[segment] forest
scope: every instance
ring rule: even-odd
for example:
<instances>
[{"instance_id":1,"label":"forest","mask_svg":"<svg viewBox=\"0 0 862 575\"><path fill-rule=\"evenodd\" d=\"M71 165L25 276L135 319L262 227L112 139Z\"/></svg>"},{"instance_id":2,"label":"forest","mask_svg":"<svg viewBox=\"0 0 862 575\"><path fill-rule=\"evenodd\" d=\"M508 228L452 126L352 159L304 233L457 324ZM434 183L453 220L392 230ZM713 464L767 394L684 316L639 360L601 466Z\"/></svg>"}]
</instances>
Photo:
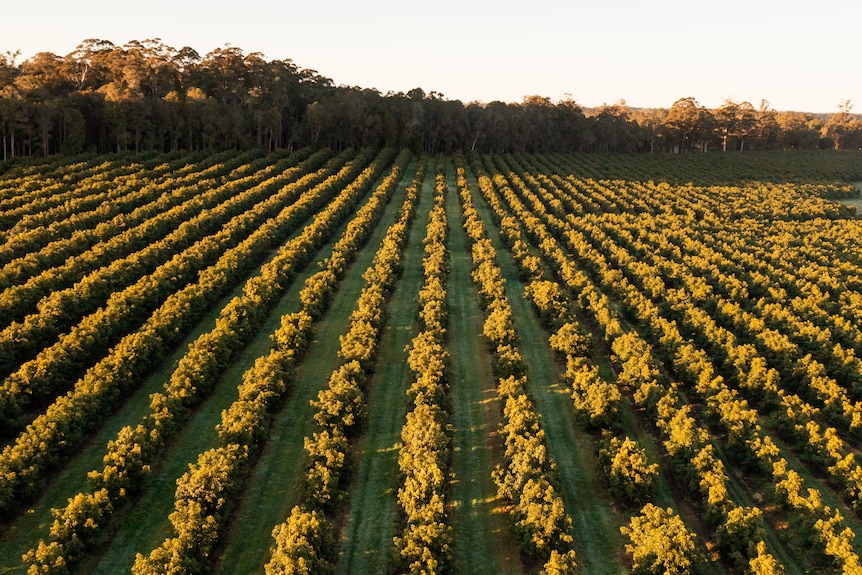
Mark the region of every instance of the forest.
<instances>
[{"instance_id":1,"label":"forest","mask_svg":"<svg viewBox=\"0 0 862 575\"><path fill-rule=\"evenodd\" d=\"M665 109L632 109L622 101L587 109L568 96L558 101L539 95L526 95L521 102L461 102L421 88L386 95L373 88L339 85L314 70L302 68L291 60L269 60L262 54L227 45L202 56L191 47L175 49L154 38L118 46L107 40L87 39L65 57L44 51L18 63L18 52L0 54L0 135L3 159L37 155L139 151L294 149L308 145L341 149L365 146L407 148L417 153L442 154L475 151L484 153L605 152L680 152L717 150L862 149L862 121L849 100L837 103L834 115L774 110L765 99L756 104L727 100L719 108L707 109L691 96L681 97Z\"/></svg>"}]
</instances>

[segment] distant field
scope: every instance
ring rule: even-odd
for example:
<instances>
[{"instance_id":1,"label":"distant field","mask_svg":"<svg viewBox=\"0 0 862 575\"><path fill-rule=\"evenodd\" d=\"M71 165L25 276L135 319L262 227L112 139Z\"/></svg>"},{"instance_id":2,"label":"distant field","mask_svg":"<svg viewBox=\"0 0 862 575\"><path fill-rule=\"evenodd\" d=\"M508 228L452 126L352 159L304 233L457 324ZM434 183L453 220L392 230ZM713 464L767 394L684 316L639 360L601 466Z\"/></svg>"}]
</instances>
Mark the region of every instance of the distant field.
<instances>
[{"instance_id":1,"label":"distant field","mask_svg":"<svg viewBox=\"0 0 862 575\"><path fill-rule=\"evenodd\" d=\"M840 201L846 205L852 206L856 208L858 214L862 214L862 197L858 197L854 198L845 198ZM862 182L854 182L853 185L855 189L862 193Z\"/></svg>"},{"instance_id":2,"label":"distant field","mask_svg":"<svg viewBox=\"0 0 862 575\"><path fill-rule=\"evenodd\" d=\"M852 206L857 208L857 212L859 212L859 208L862 208L862 199L857 198L855 199L844 199L840 201L846 205L851 206Z\"/></svg>"},{"instance_id":3,"label":"distant field","mask_svg":"<svg viewBox=\"0 0 862 575\"><path fill-rule=\"evenodd\" d=\"M289 572L301 558L320 572L351 574L408 572L473 573L627 573L644 548L677 549L674 566L695 573L767 573L856 572L862 532L862 469L855 460L862 443L862 222L846 206L862 207L846 183L859 182L862 153L774 153L632 156L528 154L425 157L388 150L303 150L298 152L82 156L4 165L0 180L0 573L74 573L244 573ZM676 543L655 539L675 527Z\"/></svg>"}]
</instances>

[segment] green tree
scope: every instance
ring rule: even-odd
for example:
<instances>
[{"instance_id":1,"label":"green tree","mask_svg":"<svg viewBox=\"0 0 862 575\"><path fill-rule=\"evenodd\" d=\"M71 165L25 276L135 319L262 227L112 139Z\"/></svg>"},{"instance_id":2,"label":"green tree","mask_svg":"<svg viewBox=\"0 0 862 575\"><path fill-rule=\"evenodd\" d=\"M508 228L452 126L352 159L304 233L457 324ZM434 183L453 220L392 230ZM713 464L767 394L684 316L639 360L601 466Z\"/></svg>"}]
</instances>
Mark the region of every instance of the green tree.
<instances>
[{"instance_id":1,"label":"green tree","mask_svg":"<svg viewBox=\"0 0 862 575\"><path fill-rule=\"evenodd\" d=\"M758 507L749 508L735 507L727 513L724 521L718 528L716 537L717 545L724 556L734 563L742 567L747 563L749 557L757 556L757 543L762 541L765 536L762 520L762 513Z\"/></svg>"},{"instance_id":2,"label":"green tree","mask_svg":"<svg viewBox=\"0 0 862 575\"><path fill-rule=\"evenodd\" d=\"M573 550L563 553L553 550L548 561L544 565L540 575L573 575L578 572L575 553Z\"/></svg>"},{"instance_id":3,"label":"green tree","mask_svg":"<svg viewBox=\"0 0 862 575\"><path fill-rule=\"evenodd\" d=\"M791 111L783 111L775 114L775 120L779 130L778 143L784 149L816 149L820 141L823 121L810 114Z\"/></svg>"},{"instance_id":4,"label":"green tree","mask_svg":"<svg viewBox=\"0 0 862 575\"><path fill-rule=\"evenodd\" d=\"M835 149L847 149L858 147L858 137L860 130L860 122L853 119L851 112L853 105L851 99L846 99L839 104L837 112L830 117L822 128L822 135L832 140Z\"/></svg>"},{"instance_id":5,"label":"green tree","mask_svg":"<svg viewBox=\"0 0 862 575\"><path fill-rule=\"evenodd\" d=\"M748 569L747 573L750 575L784 575L785 572L783 566L770 554L766 550L765 542L761 541L756 544L756 555L749 560Z\"/></svg>"},{"instance_id":6,"label":"green tree","mask_svg":"<svg viewBox=\"0 0 862 575\"><path fill-rule=\"evenodd\" d=\"M576 358L567 362L566 379L571 386L573 403L574 407L580 418L585 424L596 427L604 427L611 425L618 409L618 403L621 398L621 394L616 384L605 381L599 374L598 367L581 358Z\"/></svg>"},{"instance_id":7,"label":"green tree","mask_svg":"<svg viewBox=\"0 0 862 575\"><path fill-rule=\"evenodd\" d=\"M265 575L325 575L334 571L330 561L335 549L334 539L328 522L323 514L316 511L306 511L295 505L287 521L275 527L272 534L275 540L275 546L271 552L271 559L265 566Z\"/></svg>"},{"instance_id":8,"label":"green tree","mask_svg":"<svg viewBox=\"0 0 862 575\"><path fill-rule=\"evenodd\" d=\"M664 120L664 129L673 151L679 152L697 150L704 151L709 130L713 119L711 114L692 97L679 98L673 105Z\"/></svg>"},{"instance_id":9,"label":"green tree","mask_svg":"<svg viewBox=\"0 0 862 575\"><path fill-rule=\"evenodd\" d=\"M722 144L722 151L727 151L728 140L737 140L739 152L744 149L745 139L752 133L756 126L756 113L753 106L748 102L738 103L728 98L721 107L716 110L714 114L716 125Z\"/></svg>"},{"instance_id":10,"label":"green tree","mask_svg":"<svg viewBox=\"0 0 862 575\"><path fill-rule=\"evenodd\" d=\"M617 437L609 437L604 442L599 451L599 461L608 476L611 488L616 495L628 501L639 502L647 498L658 473L658 463L649 463L645 449L639 447L637 442L627 437L621 439Z\"/></svg>"},{"instance_id":11,"label":"green tree","mask_svg":"<svg viewBox=\"0 0 862 575\"><path fill-rule=\"evenodd\" d=\"M695 544L695 534L689 532L682 520L671 508L663 509L648 502L642 509L640 515L632 518L629 526L620 527L621 533L632 541L625 546L626 552L631 555L633 564L633 573L637 575L678 575L690 573L692 566L698 559Z\"/></svg>"}]
</instances>

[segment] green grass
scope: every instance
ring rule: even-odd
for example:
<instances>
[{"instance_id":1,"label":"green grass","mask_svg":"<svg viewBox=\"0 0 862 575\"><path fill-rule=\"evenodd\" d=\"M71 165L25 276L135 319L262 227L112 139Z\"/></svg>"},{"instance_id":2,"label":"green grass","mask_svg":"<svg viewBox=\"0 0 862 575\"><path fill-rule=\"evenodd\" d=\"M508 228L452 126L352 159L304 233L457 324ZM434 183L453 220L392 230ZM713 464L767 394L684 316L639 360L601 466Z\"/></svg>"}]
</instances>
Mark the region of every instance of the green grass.
<instances>
[{"instance_id":1,"label":"green grass","mask_svg":"<svg viewBox=\"0 0 862 575\"><path fill-rule=\"evenodd\" d=\"M619 529L621 524L605 489L600 485L596 472L595 445L591 437L577 426L568 390L557 369L548 341L548 333L540 324L524 294L524 286L518 275L514 261L500 239L491 217L490 210L479 193L477 184L473 179L470 186L474 191L474 204L497 251L497 259L506 282L506 293L512 308L515 323L520 340L520 349L529 375L529 390L541 419L549 452L557 463L560 480L561 495L573 523L573 545L581 571L592 574L615 574L627 572L620 562L618 554L623 545Z\"/></svg>"},{"instance_id":2,"label":"green grass","mask_svg":"<svg viewBox=\"0 0 862 575\"><path fill-rule=\"evenodd\" d=\"M270 336L279 326L282 315L298 309L298 293L306 276L319 269L312 264L299 276L275 306L251 343L236 357L215 386L211 395L193 414L170 448L165 452L140 498L131 506L118 529L100 557L84 562L78 572L104 573L108 574L129 570L137 553L147 554L173 533L167 517L173 510L176 481L188 468L189 463L196 461L198 454L216 445L217 441L216 424L221 420L221 412L237 399L237 386L241 383L243 373L252 366L257 358L268 353L272 346ZM331 244L318 251L320 260L331 252ZM270 533L275 522L269 526ZM300 233L301 227L293 235Z\"/></svg>"},{"instance_id":3,"label":"green grass","mask_svg":"<svg viewBox=\"0 0 862 575\"><path fill-rule=\"evenodd\" d=\"M424 278L422 269L423 247L422 241L433 195L434 175L433 165L428 165L419 203L411 229L403 261L403 272L391 297L387 309L388 323L380 338L375 373L367 382L366 403L369 415L356 454L357 467L350 490L349 509L341 540L337 573L344 575L385 573L391 561L398 514L396 498L400 474L398 463L401 431L409 404L405 391L413 379L406 360L405 345L411 341L416 332L417 298Z\"/></svg>"},{"instance_id":4,"label":"green grass","mask_svg":"<svg viewBox=\"0 0 862 575\"><path fill-rule=\"evenodd\" d=\"M448 288L449 324L453 434L452 439L452 461L453 481L450 493L452 504L450 520L453 530L453 569L455 573L496 575L501 574L515 575L523 572L516 541L508 530L508 516L501 507L491 475L492 468L499 458L492 452L502 410L495 387L495 380L486 345L480 336L482 329L482 315L471 279L471 259L461 221L461 212L454 176L450 174L446 210L449 224L450 274Z\"/></svg>"},{"instance_id":5,"label":"green grass","mask_svg":"<svg viewBox=\"0 0 862 575\"><path fill-rule=\"evenodd\" d=\"M69 498L80 492L88 490L86 475L91 470L104 468L102 460L109 440L113 440L122 427L141 420L150 410L150 394L161 391L163 384L170 376L176 363L186 354L189 344L202 334L212 329L221 310L232 298L242 293L242 283L229 294L220 300L176 349L163 363L161 368L148 377L137 390L116 413L109 417L100 428L82 448L52 480L38 499L10 523L0 540L0 573L26 573L26 566L20 559L21 555L37 545L39 540L47 538L50 525L53 520L50 509L65 507ZM125 511L121 509L117 513L117 517Z\"/></svg>"},{"instance_id":6,"label":"green grass","mask_svg":"<svg viewBox=\"0 0 862 575\"><path fill-rule=\"evenodd\" d=\"M188 464L197 461L198 454L217 445L218 436L215 427L220 420L222 410L227 409L237 397L237 386L241 382L243 373L252 366L256 358L267 353L272 346L268 335L278 327L280 315L276 312L285 304L283 299L252 341L231 364L214 388L211 396L195 411L171 446L160 459L160 467L154 471L141 496L128 511L119 527L93 569L91 573L108 575L130 570L137 552L146 555L166 538L172 536L172 528L167 517L173 510L177 479L188 470ZM86 562L82 567L86 573Z\"/></svg>"},{"instance_id":7,"label":"green grass","mask_svg":"<svg viewBox=\"0 0 862 575\"><path fill-rule=\"evenodd\" d=\"M414 167L409 165L405 177L368 241L346 273L334 297L328 312L315 326L315 336L297 371L291 396L273 422L269 438L249 478L224 542L223 550L214 572L226 575L245 573L262 573L274 541L271 534L274 527L285 520L291 508L298 503L305 474L305 452L303 440L314 431L313 410L309 402L317 398L318 392L326 387L330 373L338 361L339 338L348 328L350 314L364 285L362 275L373 259L375 252L389 225L394 222L403 199L403 189L412 178ZM299 310L298 294L306 277L317 271L319 266L312 267L295 285L288 297L292 302L289 311Z\"/></svg>"},{"instance_id":8,"label":"green grass","mask_svg":"<svg viewBox=\"0 0 862 575\"><path fill-rule=\"evenodd\" d=\"M840 203L856 208L858 214L862 214L862 198L846 198L840 200L839 199Z\"/></svg>"}]
</instances>

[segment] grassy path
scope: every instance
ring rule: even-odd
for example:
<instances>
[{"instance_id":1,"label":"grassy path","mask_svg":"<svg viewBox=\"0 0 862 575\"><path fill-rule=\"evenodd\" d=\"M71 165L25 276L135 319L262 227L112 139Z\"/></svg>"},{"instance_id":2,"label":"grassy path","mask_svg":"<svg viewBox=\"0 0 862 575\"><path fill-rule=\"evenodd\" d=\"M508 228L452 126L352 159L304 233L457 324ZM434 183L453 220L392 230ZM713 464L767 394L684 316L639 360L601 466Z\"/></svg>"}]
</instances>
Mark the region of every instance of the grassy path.
<instances>
[{"instance_id":1,"label":"grassy path","mask_svg":"<svg viewBox=\"0 0 862 575\"><path fill-rule=\"evenodd\" d=\"M591 573L626 573L628 560L623 548L628 541L619 534L619 527L629 523L630 517L639 513L640 506L627 507L612 498L597 471L596 438L583 430L575 421L568 388L562 384L559 373L551 368L554 359L547 341L548 332L543 329L523 294L523 284L517 274L514 262L502 243L492 223L491 211L479 194L474 194L478 200L476 207L489 229L494 229L493 240L502 272L507 281L506 287L521 341L521 349L530 374L531 393L541 414L549 451L558 464L562 494L567 510L573 521L573 546L577 553L577 561L583 571ZM661 469L652 494L651 502L662 507L671 507L682 516L688 528L696 533L702 550L711 533L703 521L699 511L679 489L669 462L663 457L659 439L650 433L651 426L627 398L620 405L619 424L624 432L646 449L649 459L660 464ZM604 345L596 340L593 361L599 366L601 375L612 382L615 378ZM713 561L698 565L698 574L724 573L721 563Z\"/></svg>"},{"instance_id":2,"label":"grassy path","mask_svg":"<svg viewBox=\"0 0 862 575\"><path fill-rule=\"evenodd\" d=\"M524 286L518 275L514 261L500 239L497 227L493 223L490 210L478 190L478 185L474 178L468 178L474 194L474 204L482 219L498 255L497 259L506 282L506 293L512 308L515 323L520 339L520 349L529 374L530 393L541 415L549 452L558 464L561 492L567 513L572 517L574 546L581 572L593 574L617 574L626 572L619 553L624 544L618 529L623 520L615 511L606 490L599 482L595 469L597 465L593 439L576 425L569 393L556 366L548 341L548 334L540 324L524 294Z\"/></svg>"},{"instance_id":3,"label":"grassy path","mask_svg":"<svg viewBox=\"0 0 862 575\"><path fill-rule=\"evenodd\" d=\"M428 163L415 216L409 235L402 267L403 272L391 297L387 308L388 321L380 339L375 372L368 382L366 392L368 419L356 452L357 467L350 490L349 510L342 534L336 572L340 575L385 573L392 558L393 538L396 534L397 507L396 497L399 480L398 454L400 447L400 436L409 402L406 394L412 375L407 365L405 345L411 341L416 332L417 298L424 278L422 264L425 229L432 202L435 173L433 163Z\"/></svg>"},{"instance_id":4,"label":"grassy path","mask_svg":"<svg viewBox=\"0 0 862 575\"><path fill-rule=\"evenodd\" d=\"M491 477L491 470L497 462L493 448L502 410L497 395L490 356L480 335L482 331L482 315L471 277L471 260L463 227L454 173L446 173L450 189L446 204L449 226L450 272L448 290L453 435L452 442L452 468L454 477L450 496L452 503L450 516L453 529L453 568L454 573L495 575L500 574L514 575L522 572L516 541L508 531L508 519L496 497L496 488Z\"/></svg>"},{"instance_id":5,"label":"grassy path","mask_svg":"<svg viewBox=\"0 0 862 575\"><path fill-rule=\"evenodd\" d=\"M619 422L626 435L635 439L646 449L651 460L660 462L661 472L653 491L653 502L663 507L672 506L684 517L687 525L697 532L701 544L709 548L715 543L709 540L715 532L701 517L702 513L697 506L689 500L675 475L668 460L659 446L660 440L655 434L654 426L646 420L641 411L633 406L629 398L620 403L620 413ZM788 553L794 554L783 539L772 526L767 524L765 534L770 550L784 565L788 575L798 573L807 572L811 565L800 565L798 551L792 559ZM732 498L737 504L751 506L757 505L760 500L760 494L750 495L744 478L732 464L729 470L734 471L728 479L727 486ZM602 376L610 380L614 376L607 357L609 353L603 343L598 343L594 349L594 361L600 366ZM712 554L708 554L713 560L698 567L700 573L724 573L724 566L715 559ZM626 515L636 513L637 509L627 509ZM689 401L685 392L680 392L685 402ZM715 449L719 457L724 458L720 448Z\"/></svg>"},{"instance_id":6,"label":"grassy path","mask_svg":"<svg viewBox=\"0 0 862 575\"><path fill-rule=\"evenodd\" d=\"M173 511L176 480L188 470L189 463L195 461L199 453L217 445L217 433L215 427L220 420L222 410L227 409L237 396L237 386L246 370L252 366L257 357L267 354L272 344L269 336L280 324L280 316L291 311L292 303L288 293L278 303L251 343L237 356L214 387L211 395L191 416L171 447L161 457L159 467L155 469L144 491L122 520L122 524L112 538L98 562L91 570L85 561L77 572L107 575L129 571L136 553L146 554L161 544L163 540L173 533L167 516Z\"/></svg>"},{"instance_id":7,"label":"grassy path","mask_svg":"<svg viewBox=\"0 0 862 575\"><path fill-rule=\"evenodd\" d=\"M187 471L189 462L195 461L199 453L216 445L217 437L215 426L220 420L221 414L237 397L237 385L241 382L243 373L252 366L257 357L267 354L273 345L270 336L280 325L281 316L298 308L297 295L305 275L301 275L276 305L252 341L232 362L215 386L211 395L191 416L169 450L164 453L145 490L125 517L95 567L83 562L77 573L111 574L126 571L131 567L136 553L148 553L173 532L167 516L172 512L177 478ZM317 252L320 259L331 251L331 244ZM307 266L306 275L318 270L318 266Z\"/></svg>"},{"instance_id":8,"label":"grassy path","mask_svg":"<svg viewBox=\"0 0 862 575\"><path fill-rule=\"evenodd\" d=\"M305 475L305 452L303 440L314 430L313 409L309 403L327 386L328 378L336 362L340 336L347 331L350 314L364 285L362 275L373 259L375 252L387 229L395 220L404 195L404 189L411 181L415 169L412 164L405 171L405 176L365 247L347 271L326 315L316 324L315 335L296 374L293 392L283 408L273 421L269 438L248 480L214 573L229 575L244 573L262 573L273 543L272 529L284 520L298 500ZM299 309L298 293L307 277L318 270L319 266L312 266L288 294L289 304L285 314Z\"/></svg>"},{"instance_id":9,"label":"grassy path","mask_svg":"<svg viewBox=\"0 0 862 575\"><path fill-rule=\"evenodd\" d=\"M51 509L65 507L69 498L80 492L88 490L86 475L90 470L103 468L103 459L108 441L115 439L119 430L132 422L137 422L150 412L150 394L162 391L164 382L169 378L177 362L187 353L189 345L202 334L212 330L223 307L236 296L242 295L243 280L233 291L219 301L179 345L158 370L144 380L141 385L119 410L109 417L82 448L51 481L37 501L15 519L2 534L0 541L0 573L26 573L26 566L21 560L21 555L37 545L39 540L45 538L52 522ZM86 573L89 568L85 562L78 571ZM117 517L124 511L119 509Z\"/></svg>"}]
</instances>

